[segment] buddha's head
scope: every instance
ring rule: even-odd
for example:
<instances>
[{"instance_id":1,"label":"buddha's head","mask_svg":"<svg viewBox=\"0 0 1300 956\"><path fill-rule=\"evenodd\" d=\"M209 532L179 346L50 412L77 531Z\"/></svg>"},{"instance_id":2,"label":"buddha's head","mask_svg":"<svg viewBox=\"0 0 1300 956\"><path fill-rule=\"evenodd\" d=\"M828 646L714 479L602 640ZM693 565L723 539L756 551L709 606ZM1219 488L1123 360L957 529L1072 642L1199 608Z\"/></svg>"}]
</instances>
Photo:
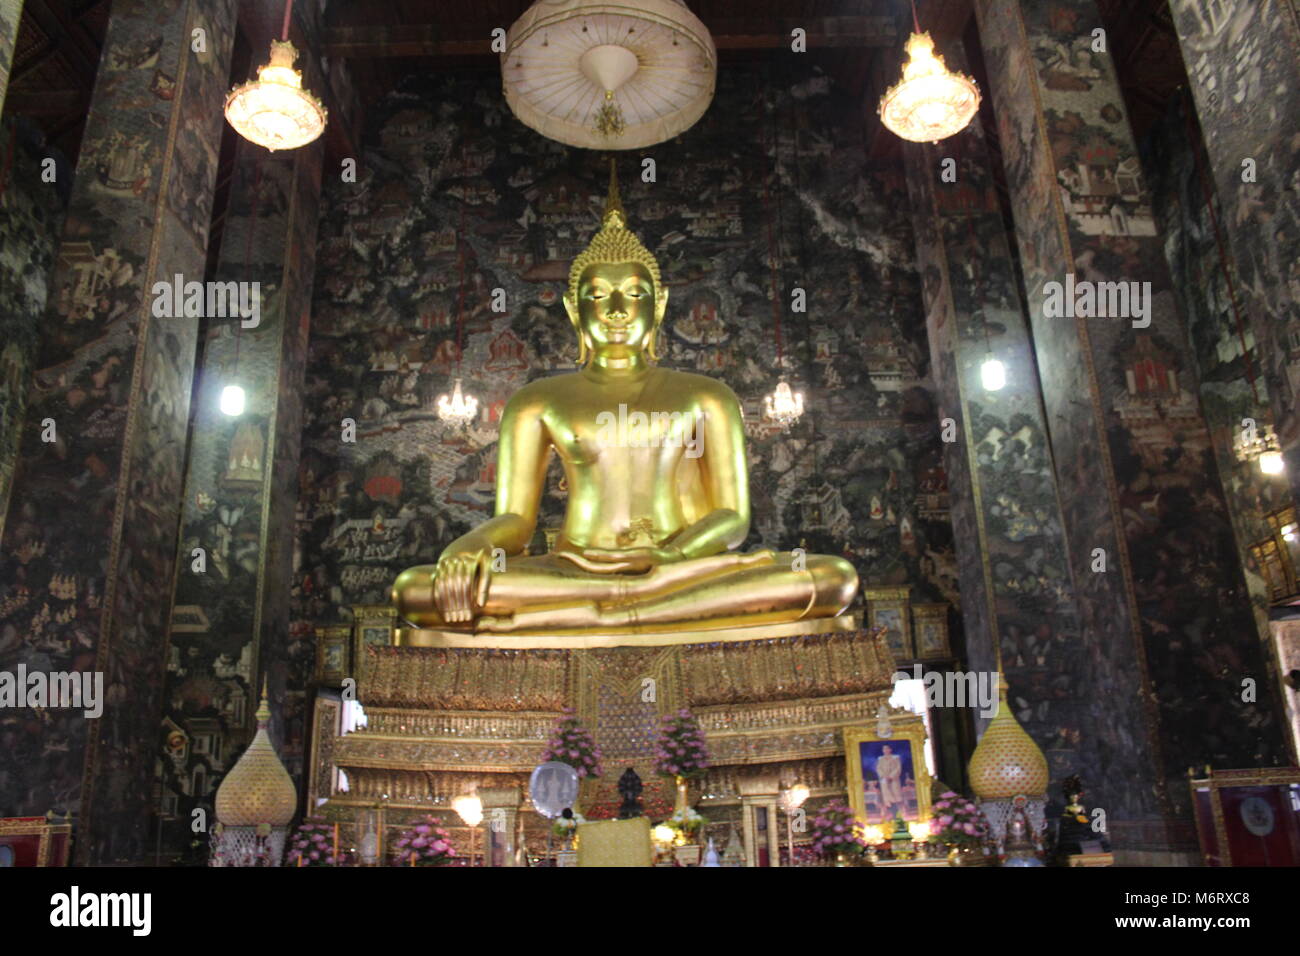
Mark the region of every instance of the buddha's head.
<instances>
[{"instance_id":1,"label":"buddha's head","mask_svg":"<svg viewBox=\"0 0 1300 956\"><path fill-rule=\"evenodd\" d=\"M592 352L621 357L644 351L652 360L657 358L655 344L668 300L668 291L662 284L657 260L626 225L626 217L619 197L614 164L611 160L610 191L601 227L586 249L575 258L570 269L568 290L564 297L565 308L579 338L578 364L583 364Z\"/></svg>"}]
</instances>

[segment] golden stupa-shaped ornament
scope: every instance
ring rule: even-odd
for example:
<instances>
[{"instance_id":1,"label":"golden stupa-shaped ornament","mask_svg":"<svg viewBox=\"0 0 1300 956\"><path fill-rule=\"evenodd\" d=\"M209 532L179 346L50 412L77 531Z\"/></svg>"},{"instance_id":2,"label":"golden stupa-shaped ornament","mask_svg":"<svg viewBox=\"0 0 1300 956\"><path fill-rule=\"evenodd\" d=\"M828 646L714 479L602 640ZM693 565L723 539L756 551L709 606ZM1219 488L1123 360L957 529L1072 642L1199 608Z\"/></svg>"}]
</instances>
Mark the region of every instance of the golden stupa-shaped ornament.
<instances>
[{"instance_id":1,"label":"golden stupa-shaped ornament","mask_svg":"<svg viewBox=\"0 0 1300 956\"><path fill-rule=\"evenodd\" d=\"M226 827L287 826L294 816L297 804L297 791L292 779L273 748L267 730L271 713L264 690L257 713L257 729L254 739L218 788L215 803L216 819Z\"/></svg>"},{"instance_id":2,"label":"golden stupa-shaped ornament","mask_svg":"<svg viewBox=\"0 0 1300 956\"><path fill-rule=\"evenodd\" d=\"M1019 795L1033 796L1046 793L1049 777L1047 760L1038 746L1013 716L1007 701L1008 684L999 671L999 700L997 712L989 723L970 760L968 768L971 789L980 800L1007 800Z\"/></svg>"}]
</instances>

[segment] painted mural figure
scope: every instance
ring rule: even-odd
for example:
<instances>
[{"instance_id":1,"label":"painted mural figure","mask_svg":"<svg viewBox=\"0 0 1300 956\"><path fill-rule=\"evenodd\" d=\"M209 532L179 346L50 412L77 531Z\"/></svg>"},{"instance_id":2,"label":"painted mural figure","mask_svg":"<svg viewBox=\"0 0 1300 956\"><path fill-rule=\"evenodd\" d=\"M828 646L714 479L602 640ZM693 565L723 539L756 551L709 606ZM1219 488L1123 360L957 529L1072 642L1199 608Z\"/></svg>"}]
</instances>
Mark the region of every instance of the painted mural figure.
<instances>
[{"instance_id":1,"label":"painted mural figure","mask_svg":"<svg viewBox=\"0 0 1300 956\"><path fill-rule=\"evenodd\" d=\"M705 623L728 626L831 617L844 612L857 592L857 573L850 563L839 557L761 551L736 553L750 530L750 506L742 411L730 388L705 376L658 368L655 346L668 298L656 260L628 228L611 167L610 194L600 231L571 266L565 305L579 337L579 372L534 381L512 395L500 423L495 516L447 546L437 564L407 569L395 581L391 597L401 617L422 627L471 627L479 631L658 628ZM564 523L551 554L523 556L535 530L548 460L553 450L563 463L568 495Z\"/></svg>"}]
</instances>

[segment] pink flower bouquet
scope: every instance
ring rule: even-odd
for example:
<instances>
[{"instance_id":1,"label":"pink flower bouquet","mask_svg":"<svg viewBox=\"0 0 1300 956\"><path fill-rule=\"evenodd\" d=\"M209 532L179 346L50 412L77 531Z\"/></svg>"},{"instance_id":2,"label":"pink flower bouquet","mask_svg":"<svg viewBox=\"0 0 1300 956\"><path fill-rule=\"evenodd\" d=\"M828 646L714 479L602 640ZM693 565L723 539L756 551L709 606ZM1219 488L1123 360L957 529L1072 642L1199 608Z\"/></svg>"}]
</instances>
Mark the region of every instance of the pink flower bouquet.
<instances>
[{"instance_id":1,"label":"pink flower bouquet","mask_svg":"<svg viewBox=\"0 0 1300 956\"><path fill-rule=\"evenodd\" d=\"M422 820L403 831L393 845L393 866L436 866L451 863L457 855L447 831L440 827L433 816L427 816Z\"/></svg>"},{"instance_id":2,"label":"pink flower bouquet","mask_svg":"<svg viewBox=\"0 0 1300 956\"><path fill-rule=\"evenodd\" d=\"M973 802L951 791L946 791L932 806L930 842L947 845L960 845L977 846L987 841L990 829L986 818Z\"/></svg>"},{"instance_id":3,"label":"pink flower bouquet","mask_svg":"<svg viewBox=\"0 0 1300 956\"><path fill-rule=\"evenodd\" d=\"M542 761L558 761L572 766L580 778L601 776L601 752L591 735L580 722L571 708L566 708L547 747L542 756Z\"/></svg>"},{"instance_id":4,"label":"pink flower bouquet","mask_svg":"<svg viewBox=\"0 0 1300 956\"><path fill-rule=\"evenodd\" d=\"M664 776L689 778L701 776L709 766L709 759L702 732L689 710L681 709L674 715L666 715L662 720L657 741L655 771Z\"/></svg>"}]
</instances>

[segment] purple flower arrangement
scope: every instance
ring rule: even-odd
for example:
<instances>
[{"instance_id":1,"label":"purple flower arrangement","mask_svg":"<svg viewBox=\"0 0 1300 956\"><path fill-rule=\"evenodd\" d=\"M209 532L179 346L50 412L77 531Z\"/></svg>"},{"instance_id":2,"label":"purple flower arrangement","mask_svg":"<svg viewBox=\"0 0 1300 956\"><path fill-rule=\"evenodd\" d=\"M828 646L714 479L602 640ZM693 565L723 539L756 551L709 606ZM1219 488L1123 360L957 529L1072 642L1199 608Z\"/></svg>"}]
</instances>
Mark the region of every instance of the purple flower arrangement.
<instances>
[{"instance_id":1,"label":"purple flower arrangement","mask_svg":"<svg viewBox=\"0 0 1300 956\"><path fill-rule=\"evenodd\" d=\"M291 836L285 859L285 866L337 866L342 861L335 858L333 851L333 826L320 817L306 817Z\"/></svg>"},{"instance_id":2,"label":"purple flower arrangement","mask_svg":"<svg viewBox=\"0 0 1300 956\"><path fill-rule=\"evenodd\" d=\"M566 708L547 747L542 756L542 761L558 761L572 766L580 778L601 776L601 752L591 735L577 718L572 708Z\"/></svg>"},{"instance_id":3,"label":"purple flower arrangement","mask_svg":"<svg viewBox=\"0 0 1300 956\"><path fill-rule=\"evenodd\" d=\"M702 732L696 720L689 710L681 709L674 715L665 715L662 719L656 746L656 773L666 776L688 778L701 776L709 766L709 759Z\"/></svg>"},{"instance_id":4,"label":"purple flower arrangement","mask_svg":"<svg viewBox=\"0 0 1300 956\"><path fill-rule=\"evenodd\" d=\"M930 842L948 845L979 845L987 841L990 829L987 819L973 802L951 791L946 791L933 803Z\"/></svg>"},{"instance_id":5,"label":"purple flower arrangement","mask_svg":"<svg viewBox=\"0 0 1300 956\"><path fill-rule=\"evenodd\" d=\"M440 827L433 816L427 816L420 822L415 824L402 832L394 843L393 866L433 866L449 864L456 858L457 854L447 831Z\"/></svg>"},{"instance_id":6,"label":"purple flower arrangement","mask_svg":"<svg viewBox=\"0 0 1300 956\"><path fill-rule=\"evenodd\" d=\"M844 803L831 803L821 808L811 822L811 847L819 856L827 857L842 853L859 853L867 846L862 831L855 818L853 810Z\"/></svg>"}]
</instances>

